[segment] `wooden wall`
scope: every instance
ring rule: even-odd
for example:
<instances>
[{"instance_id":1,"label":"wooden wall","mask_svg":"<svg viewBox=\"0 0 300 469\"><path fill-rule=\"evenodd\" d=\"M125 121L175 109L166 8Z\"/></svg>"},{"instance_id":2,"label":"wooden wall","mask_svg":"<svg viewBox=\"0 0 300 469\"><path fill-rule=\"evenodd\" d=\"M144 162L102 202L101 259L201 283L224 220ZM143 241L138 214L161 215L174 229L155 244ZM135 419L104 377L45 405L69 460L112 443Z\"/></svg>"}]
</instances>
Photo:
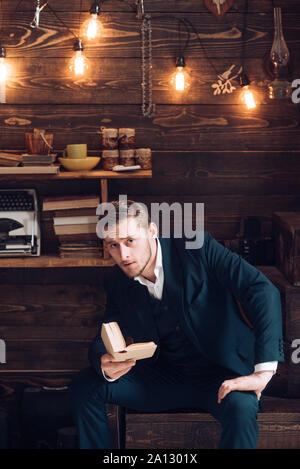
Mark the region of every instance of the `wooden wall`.
<instances>
[{"instance_id":1,"label":"wooden wall","mask_svg":"<svg viewBox=\"0 0 300 469\"><path fill-rule=\"evenodd\" d=\"M98 44L86 45L85 53L91 63L85 78L74 80L67 67L72 54L73 37L47 8L41 14L40 29L31 29L29 24L33 16L33 1L24 0L14 12L19 0L2 1L0 38L7 51L7 59L13 71L7 86L7 104L0 104L0 149L23 149L25 145L24 133L37 126L54 133L54 149L60 151L69 143L88 143L89 150L94 153L100 151L100 127L135 127L137 146L150 146L153 150L153 179L143 181L115 181L109 183L110 196L115 197L120 193L144 202L205 202L205 229L219 239L232 239L239 230L241 216L261 216L265 234L271 234L271 216L273 211L296 210L300 208L300 158L299 107L290 101L270 101L266 95L269 80L264 67L273 41L273 13L271 0L250 0L244 59L248 73L261 104L251 113L240 104L238 92L217 97L213 96L211 85L217 78L194 34L185 55L187 69L194 80L188 92L181 95L169 89L169 77L173 73L177 46L177 21L168 15L189 19L198 30L208 56L221 74L232 64L239 65L241 61L244 0L235 0L234 5L220 23L207 9L202 0L145 0L145 10L152 15L153 41L153 99L156 104L156 113L152 120L141 116L140 22L136 17L134 1L105 0L103 7L104 36ZM0 337L7 340L7 365L0 365L1 391L5 398L23 387L20 383L67 382L72 373L87 365L86 347L96 331L98 319L103 313L102 269L0 270L1 287ZM300 5L296 0L282 1L284 33L291 53L291 78L300 78L299 52ZM89 193L99 189L99 183L91 181L51 182L13 180L0 183L0 187L36 187L40 195L66 193ZM77 33L79 21L87 18L91 0L83 0L83 12L79 12L80 0L50 0L50 4L65 23Z\"/></svg>"}]
</instances>

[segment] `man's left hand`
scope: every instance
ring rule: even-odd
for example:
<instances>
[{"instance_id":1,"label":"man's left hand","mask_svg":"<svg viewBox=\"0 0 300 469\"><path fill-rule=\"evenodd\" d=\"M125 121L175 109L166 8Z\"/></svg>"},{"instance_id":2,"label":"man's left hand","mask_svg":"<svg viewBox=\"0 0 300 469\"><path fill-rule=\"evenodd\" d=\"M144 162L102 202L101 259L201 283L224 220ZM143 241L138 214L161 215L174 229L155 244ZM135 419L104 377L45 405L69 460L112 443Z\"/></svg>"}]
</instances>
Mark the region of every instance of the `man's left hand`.
<instances>
[{"instance_id":1,"label":"man's left hand","mask_svg":"<svg viewBox=\"0 0 300 469\"><path fill-rule=\"evenodd\" d=\"M247 376L243 376L236 378L224 381L220 387L218 393L218 403L220 404L222 400L228 394L232 391L254 391L259 401L260 400L261 394L264 389L272 377L274 373L273 371L261 371L259 372L255 372Z\"/></svg>"}]
</instances>

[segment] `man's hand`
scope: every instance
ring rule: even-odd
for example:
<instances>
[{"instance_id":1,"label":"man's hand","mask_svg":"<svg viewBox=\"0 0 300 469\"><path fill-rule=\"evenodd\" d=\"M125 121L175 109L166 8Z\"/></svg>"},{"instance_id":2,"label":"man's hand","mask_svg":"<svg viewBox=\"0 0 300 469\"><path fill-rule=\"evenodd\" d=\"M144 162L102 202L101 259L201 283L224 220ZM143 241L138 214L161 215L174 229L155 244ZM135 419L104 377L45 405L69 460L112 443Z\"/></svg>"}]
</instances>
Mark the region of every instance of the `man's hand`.
<instances>
[{"instance_id":1,"label":"man's hand","mask_svg":"<svg viewBox=\"0 0 300 469\"><path fill-rule=\"evenodd\" d=\"M101 367L107 377L111 379L117 379L128 372L136 363L136 361L134 360L130 360L122 362L116 362L114 357L108 354L105 354L101 356Z\"/></svg>"},{"instance_id":2,"label":"man's hand","mask_svg":"<svg viewBox=\"0 0 300 469\"><path fill-rule=\"evenodd\" d=\"M247 376L243 376L236 378L224 381L220 387L218 393L218 403L220 404L222 400L228 394L232 391L254 391L259 401L260 400L261 394L273 375L273 371L259 371L251 374Z\"/></svg>"}]
</instances>

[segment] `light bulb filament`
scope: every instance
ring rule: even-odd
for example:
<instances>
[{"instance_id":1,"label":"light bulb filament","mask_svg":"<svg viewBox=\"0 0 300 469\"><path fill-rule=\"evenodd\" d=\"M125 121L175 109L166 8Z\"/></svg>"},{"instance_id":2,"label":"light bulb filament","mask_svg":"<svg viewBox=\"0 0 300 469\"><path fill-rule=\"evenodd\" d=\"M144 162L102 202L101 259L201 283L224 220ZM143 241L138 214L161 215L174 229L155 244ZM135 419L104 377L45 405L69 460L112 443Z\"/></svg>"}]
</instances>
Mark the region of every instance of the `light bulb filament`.
<instances>
[{"instance_id":1,"label":"light bulb filament","mask_svg":"<svg viewBox=\"0 0 300 469\"><path fill-rule=\"evenodd\" d=\"M183 67L177 67L177 71L175 77L175 89L178 91L183 91L185 88L185 79L183 71Z\"/></svg>"},{"instance_id":2,"label":"light bulb filament","mask_svg":"<svg viewBox=\"0 0 300 469\"><path fill-rule=\"evenodd\" d=\"M8 73L7 66L6 66L4 57L1 57L0 60L0 81L1 83L5 83L7 78Z\"/></svg>"},{"instance_id":3,"label":"light bulb filament","mask_svg":"<svg viewBox=\"0 0 300 469\"><path fill-rule=\"evenodd\" d=\"M90 40L95 38L99 32L100 25L99 24L98 15L94 13L88 23L87 28L87 32L86 34L88 39Z\"/></svg>"},{"instance_id":4,"label":"light bulb filament","mask_svg":"<svg viewBox=\"0 0 300 469\"><path fill-rule=\"evenodd\" d=\"M253 93L252 92L249 88L248 86L244 86L243 89L242 94L242 98L248 109L254 109L256 106L256 104Z\"/></svg>"}]
</instances>

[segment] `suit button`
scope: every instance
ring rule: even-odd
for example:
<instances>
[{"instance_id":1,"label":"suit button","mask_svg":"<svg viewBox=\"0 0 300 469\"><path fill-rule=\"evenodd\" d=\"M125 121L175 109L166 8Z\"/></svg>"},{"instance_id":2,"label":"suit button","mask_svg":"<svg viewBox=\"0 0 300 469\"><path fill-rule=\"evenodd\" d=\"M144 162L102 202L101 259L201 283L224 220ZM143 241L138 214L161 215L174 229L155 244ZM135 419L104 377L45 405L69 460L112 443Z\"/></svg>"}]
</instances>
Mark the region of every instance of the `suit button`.
<instances>
[{"instance_id":1,"label":"suit button","mask_svg":"<svg viewBox=\"0 0 300 469\"><path fill-rule=\"evenodd\" d=\"M177 332L180 330L180 326L177 325L175 329Z\"/></svg>"},{"instance_id":2,"label":"suit button","mask_svg":"<svg viewBox=\"0 0 300 469\"><path fill-rule=\"evenodd\" d=\"M164 311L167 311L168 310L168 306L166 305L163 307Z\"/></svg>"}]
</instances>

